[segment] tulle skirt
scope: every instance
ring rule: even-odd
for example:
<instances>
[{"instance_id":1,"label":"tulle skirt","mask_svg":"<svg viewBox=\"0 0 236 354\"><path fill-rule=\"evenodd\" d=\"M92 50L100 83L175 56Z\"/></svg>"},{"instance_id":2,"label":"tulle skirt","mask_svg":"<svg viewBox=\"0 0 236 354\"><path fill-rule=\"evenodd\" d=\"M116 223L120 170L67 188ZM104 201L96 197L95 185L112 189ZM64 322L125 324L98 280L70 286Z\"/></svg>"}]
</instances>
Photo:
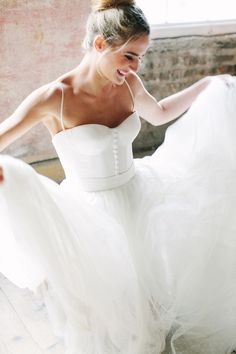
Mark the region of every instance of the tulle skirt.
<instances>
[{"instance_id":1,"label":"tulle skirt","mask_svg":"<svg viewBox=\"0 0 236 354\"><path fill-rule=\"evenodd\" d=\"M236 343L236 78L232 78L232 87L228 87L217 77L198 97L185 115L167 129L165 140L152 156L135 160L136 175L123 186L109 190L94 192L84 192L65 180L59 185L35 172L32 168L21 161L1 154L0 163L4 170L5 180L0 187L0 271L15 284L35 291L42 290L52 325L56 335L64 338L67 354L159 354L163 352L174 354L220 354L231 353Z\"/></svg>"}]
</instances>

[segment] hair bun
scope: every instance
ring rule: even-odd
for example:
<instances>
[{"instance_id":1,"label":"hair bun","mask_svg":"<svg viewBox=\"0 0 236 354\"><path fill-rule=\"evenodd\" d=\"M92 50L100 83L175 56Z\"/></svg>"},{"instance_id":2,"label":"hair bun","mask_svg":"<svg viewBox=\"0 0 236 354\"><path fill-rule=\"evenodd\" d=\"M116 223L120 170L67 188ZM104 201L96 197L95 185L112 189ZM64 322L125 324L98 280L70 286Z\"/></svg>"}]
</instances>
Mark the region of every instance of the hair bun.
<instances>
[{"instance_id":1,"label":"hair bun","mask_svg":"<svg viewBox=\"0 0 236 354\"><path fill-rule=\"evenodd\" d=\"M117 8L123 6L128 6L135 5L135 0L92 0L92 7L93 11L101 11L106 10L110 8Z\"/></svg>"}]
</instances>

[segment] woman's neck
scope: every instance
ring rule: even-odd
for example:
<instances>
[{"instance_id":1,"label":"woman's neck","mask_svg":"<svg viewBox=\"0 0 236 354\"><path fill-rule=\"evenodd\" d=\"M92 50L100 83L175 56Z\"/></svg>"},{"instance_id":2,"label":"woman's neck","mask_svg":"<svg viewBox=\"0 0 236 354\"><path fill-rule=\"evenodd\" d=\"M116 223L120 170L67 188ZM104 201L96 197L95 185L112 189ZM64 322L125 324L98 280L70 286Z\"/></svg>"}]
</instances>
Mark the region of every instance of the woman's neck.
<instances>
[{"instance_id":1,"label":"woman's neck","mask_svg":"<svg viewBox=\"0 0 236 354\"><path fill-rule=\"evenodd\" d=\"M92 95L97 96L103 95L110 91L114 86L114 84L102 74L99 70L97 63L99 59L94 53L87 52L80 63L74 70L74 76L72 82L75 91L83 88L88 93Z\"/></svg>"}]
</instances>

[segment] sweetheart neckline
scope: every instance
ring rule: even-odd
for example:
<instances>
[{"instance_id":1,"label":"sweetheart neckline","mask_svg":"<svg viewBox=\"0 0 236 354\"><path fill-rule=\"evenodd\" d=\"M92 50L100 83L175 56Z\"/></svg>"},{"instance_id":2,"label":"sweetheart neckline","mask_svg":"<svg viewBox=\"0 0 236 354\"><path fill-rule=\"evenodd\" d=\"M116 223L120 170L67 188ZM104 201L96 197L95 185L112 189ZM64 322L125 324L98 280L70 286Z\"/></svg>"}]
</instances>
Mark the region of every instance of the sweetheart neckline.
<instances>
[{"instance_id":1,"label":"sweetheart neckline","mask_svg":"<svg viewBox=\"0 0 236 354\"><path fill-rule=\"evenodd\" d=\"M71 128L68 128L64 130L62 130L57 133L53 135L52 140L53 141L57 136L62 135L69 131L72 131L78 128L89 126L100 126L105 128L109 130L113 130L117 129L132 117L136 114L137 114L138 116L137 111L133 111L131 114L118 125L115 127L109 127L105 125L97 123L91 123L81 124Z\"/></svg>"}]
</instances>

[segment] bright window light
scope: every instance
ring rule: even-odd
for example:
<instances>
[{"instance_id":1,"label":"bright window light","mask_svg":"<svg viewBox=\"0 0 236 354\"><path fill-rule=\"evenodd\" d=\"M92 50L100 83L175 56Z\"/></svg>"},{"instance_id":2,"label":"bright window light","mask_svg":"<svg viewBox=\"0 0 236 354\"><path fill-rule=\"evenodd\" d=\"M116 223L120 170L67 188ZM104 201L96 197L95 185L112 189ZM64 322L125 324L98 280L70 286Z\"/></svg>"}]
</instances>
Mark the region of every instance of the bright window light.
<instances>
[{"instance_id":1,"label":"bright window light","mask_svg":"<svg viewBox=\"0 0 236 354\"><path fill-rule=\"evenodd\" d=\"M210 21L232 20L236 19L236 0L226 0L222 1L210 0L136 0L137 4L142 8L147 17L151 25L157 24L201 22Z\"/></svg>"}]
</instances>

